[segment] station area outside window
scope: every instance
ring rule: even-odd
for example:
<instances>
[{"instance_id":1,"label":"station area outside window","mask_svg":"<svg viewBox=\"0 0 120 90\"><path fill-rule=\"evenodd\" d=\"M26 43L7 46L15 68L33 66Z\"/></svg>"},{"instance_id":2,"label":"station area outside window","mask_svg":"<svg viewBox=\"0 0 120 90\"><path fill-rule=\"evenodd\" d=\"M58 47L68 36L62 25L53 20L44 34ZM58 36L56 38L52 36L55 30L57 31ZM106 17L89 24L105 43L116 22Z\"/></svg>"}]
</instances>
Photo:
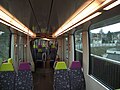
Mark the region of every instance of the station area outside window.
<instances>
[{"instance_id":1,"label":"station area outside window","mask_svg":"<svg viewBox=\"0 0 120 90\"><path fill-rule=\"evenodd\" d=\"M118 23L118 20L120 16L116 16L116 17L111 18L100 22L95 24L91 25L89 34L90 46L90 75L94 77L105 85L112 89L115 89L120 88L120 19Z\"/></svg>"}]
</instances>

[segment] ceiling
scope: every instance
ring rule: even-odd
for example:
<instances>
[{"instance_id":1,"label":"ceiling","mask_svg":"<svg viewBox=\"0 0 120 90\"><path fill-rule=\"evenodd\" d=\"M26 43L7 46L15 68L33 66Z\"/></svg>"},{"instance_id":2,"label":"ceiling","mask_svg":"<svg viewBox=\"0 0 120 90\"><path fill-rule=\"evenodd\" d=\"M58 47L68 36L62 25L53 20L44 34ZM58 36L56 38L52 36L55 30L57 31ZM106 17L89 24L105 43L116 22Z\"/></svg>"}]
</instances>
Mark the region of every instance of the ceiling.
<instances>
[{"instance_id":1,"label":"ceiling","mask_svg":"<svg viewBox=\"0 0 120 90\"><path fill-rule=\"evenodd\" d=\"M57 30L67 19L71 16L82 3L86 1L87 0L0 0L0 4L5 8L13 15L25 25L35 32L36 33L44 33L51 34Z\"/></svg>"}]
</instances>

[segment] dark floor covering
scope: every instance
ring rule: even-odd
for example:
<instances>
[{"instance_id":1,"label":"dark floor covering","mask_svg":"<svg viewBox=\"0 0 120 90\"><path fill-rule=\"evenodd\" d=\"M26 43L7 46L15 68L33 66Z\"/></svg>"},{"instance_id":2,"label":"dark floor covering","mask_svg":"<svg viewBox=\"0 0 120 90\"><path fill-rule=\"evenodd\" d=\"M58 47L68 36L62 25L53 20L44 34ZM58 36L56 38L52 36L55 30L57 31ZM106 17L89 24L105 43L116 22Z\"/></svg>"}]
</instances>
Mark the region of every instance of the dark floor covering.
<instances>
[{"instance_id":1,"label":"dark floor covering","mask_svg":"<svg viewBox=\"0 0 120 90\"><path fill-rule=\"evenodd\" d=\"M33 81L34 89L32 90L53 90L53 70L51 67L50 69L49 62L46 62L45 66L44 64L42 64L38 65L35 72L33 74Z\"/></svg>"}]
</instances>

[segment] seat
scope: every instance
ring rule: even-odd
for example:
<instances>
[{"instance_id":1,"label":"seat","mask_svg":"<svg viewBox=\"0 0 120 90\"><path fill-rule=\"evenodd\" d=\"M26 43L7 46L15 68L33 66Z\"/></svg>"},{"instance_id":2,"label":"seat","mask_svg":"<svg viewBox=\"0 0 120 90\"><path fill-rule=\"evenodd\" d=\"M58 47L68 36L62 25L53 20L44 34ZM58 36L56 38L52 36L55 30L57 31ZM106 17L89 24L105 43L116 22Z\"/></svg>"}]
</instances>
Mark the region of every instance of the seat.
<instances>
[{"instance_id":1,"label":"seat","mask_svg":"<svg viewBox=\"0 0 120 90\"><path fill-rule=\"evenodd\" d=\"M55 70L64 70L65 69L66 71L67 67L65 62L57 62L56 67L55 65Z\"/></svg>"},{"instance_id":2,"label":"seat","mask_svg":"<svg viewBox=\"0 0 120 90\"><path fill-rule=\"evenodd\" d=\"M14 90L14 83L15 81L14 82L15 74L14 69L12 64L10 59L10 63L9 61L9 59L7 63L2 63L2 64L0 68L0 90Z\"/></svg>"},{"instance_id":3,"label":"seat","mask_svg":"<svg viewBox=\"0 0 120 90\"><path fill-rule=\"evenodd\" d=\"M54 90L70 90L69 76L68 73L67 67L65 63L66 62L57 62L54 73Z\"/></svg>"},{"instance_id":4,"label":"seat","mask_svg":"<svg viewBox=\"0 0 120 90\"><path fill-rule=\"evenodd\" d=\"M79 61L73 61L70 67L69 73L70 79L71 90L85 90L85 81L83 73L81 69L81 65Z\"/></svg>"},{"instance_id":5,"label":"seat","mask_svg":"<svg viewBox=\"0 0 120 90\"><path fill-rule=\"evenodd\" d=\"M22 62L21 64L20 62L19 69L20 70L30 70L30 64L26 62Z\"/></svg>"},{"instance_id":6,"label":"seat","mask_svg":"<svg viewBox=\"0 0 120 90\"><path fill-rule=\"evenodd\" d=\"M0 66L0 71L14 71L14 69L12 63L2 63L1 68Z\"/></svg>"},{"instance_id":7,"label":"seat","mask_svg":"<svg viewBox=\"0 0 120 90\"><path fill-rule=\"evenodd\" d=\"M19 67L18 72L16 75L15 80L15 90L32 90L33 88L33 81L32 72L31 72L29 63L25 62L21 62L23 63L20 63Z\"/></svg>"},{"instance_id":8,"label":"seat","mask_svg":"<svg viewBox=\"0 0 120 90\"><path fill-rule=\"evenodd\" d=\"M79 61L73 61L71 64L70 69L81 69L81 65Z\"/></svg>"},{"instance_id":9,"label":"seat","mask_svg":"<svg viewBox=\"0 0 120 90\"><path fill-rule=\"evenodd\" d=\"M15 80L14 82L15 76L15 72L13 71L0 71L0 90L14 90L14 84Z\"/></svg>"}]
</instances>

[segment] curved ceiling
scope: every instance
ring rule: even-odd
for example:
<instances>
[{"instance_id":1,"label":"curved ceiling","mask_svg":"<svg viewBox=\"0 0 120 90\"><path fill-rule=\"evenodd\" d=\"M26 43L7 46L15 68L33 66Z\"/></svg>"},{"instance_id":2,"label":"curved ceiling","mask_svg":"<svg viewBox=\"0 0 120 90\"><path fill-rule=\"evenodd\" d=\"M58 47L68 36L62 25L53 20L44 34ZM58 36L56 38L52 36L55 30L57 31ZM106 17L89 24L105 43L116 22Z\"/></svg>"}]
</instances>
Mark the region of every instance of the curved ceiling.
<instances>
[{"instance_id":1,"label":"curved ceiling","mask_svg":"<svg viewBox=\"0 0 120 90\"><path fill-rule=\"evenodd\" d=\"M51 34L57 30L69 17L73 14L80 5L86 1L87 0L0 0L0 4L5 8L12 14L19 20L28 27L36 33L42 33L42 32L46 33Z\"/></svg>"}]
</instances>

